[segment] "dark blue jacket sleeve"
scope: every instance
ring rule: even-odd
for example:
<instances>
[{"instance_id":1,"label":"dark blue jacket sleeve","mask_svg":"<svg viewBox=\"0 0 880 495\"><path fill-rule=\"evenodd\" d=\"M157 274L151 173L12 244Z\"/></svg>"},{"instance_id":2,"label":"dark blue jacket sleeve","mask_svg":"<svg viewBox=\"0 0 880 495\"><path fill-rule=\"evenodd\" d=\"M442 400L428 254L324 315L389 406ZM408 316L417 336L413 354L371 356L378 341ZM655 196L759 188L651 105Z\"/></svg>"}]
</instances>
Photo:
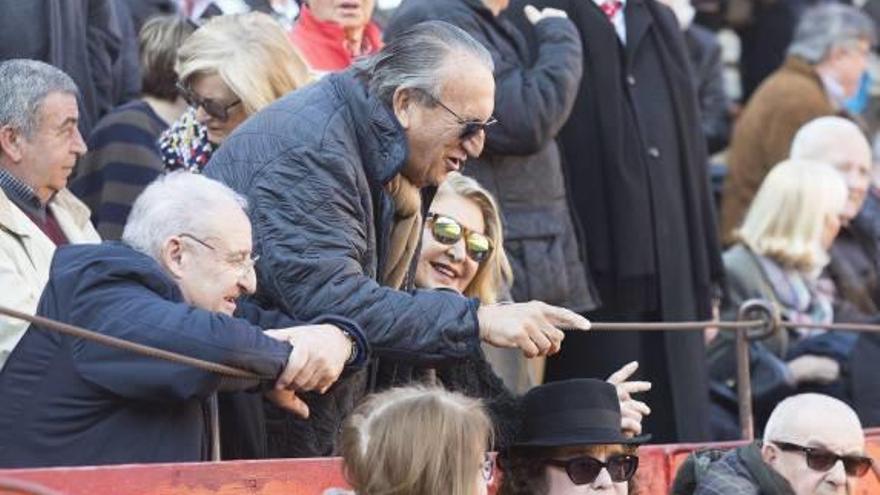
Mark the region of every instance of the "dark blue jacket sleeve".
<instances>
[{"instance_id":1,"label":"dark blue jacket sleeve","mask_svg":"<svg viewBox=\"0 0 880 495\"><path fill-rule=\"evenodd\" d=\"M289 344L265 336L260 329L241 319L194 308L186 304L169 301L136 280L116 280L111 283L83 284L77 287L72 297L63 299L77 302L69 310L72 323L115 337L205 360L251 371L273 381L284 368L292 348ZM138 400L156 400L178 401L207 396L217 389L222 376L192 367L113 348L82 339L70 339L75 368L85 380L122 397ZM252 385L242 381L244 388Z\"/></svg>"}]
</instances>

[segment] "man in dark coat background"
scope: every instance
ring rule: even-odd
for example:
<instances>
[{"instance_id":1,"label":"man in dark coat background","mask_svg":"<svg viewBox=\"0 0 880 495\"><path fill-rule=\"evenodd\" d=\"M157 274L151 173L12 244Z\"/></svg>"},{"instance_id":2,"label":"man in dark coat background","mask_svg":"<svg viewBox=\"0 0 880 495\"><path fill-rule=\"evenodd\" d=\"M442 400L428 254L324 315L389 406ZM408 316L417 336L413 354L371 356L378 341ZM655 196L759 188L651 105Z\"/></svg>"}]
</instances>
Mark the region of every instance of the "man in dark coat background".
<instances>
[{"instance_id":1,"label":"man in dark coat background","mask_svg":"<svg viewBox=\"0 0 880 495\"><path fill-rule=\"evenodd\" d=\"M113 67L119 58L122 41L114 0L0 0L0 56L0 60L23 58L43 61L60 69L69 75L76 83L81 92L80 107L80 131L86 137L99 118L111 110L115 105L114 95L118 84L114 79Z\"/></svg>"},{"instance_id":2,"label":"man in dark coat background","mask_svg":"<svg viewBox=\"0 0 880 495\"><path fill-rule=\"evenodd\" d=\"M695 320L710 317L713 289L723 274L707 174L707 159L688 57L680 29L672 11L653 0L630 0L598 6L598 0L539 0L535 6L563 9L579 29L584 45L584 74L573 112L560 135L571 194L585 234L589 266L603 306L587 315L599 321ZM654 410L644 426L659 442L708 440L708 387L702 334L698 332L598 332L588 335L568 335L563 353L548 362L548 379L606 376L627 361L640 361L642 371L655 385L646 400ZM521 13L523 5L515 2L509 10L526 32L531 30Z\"/></svg>"}]
</instances>

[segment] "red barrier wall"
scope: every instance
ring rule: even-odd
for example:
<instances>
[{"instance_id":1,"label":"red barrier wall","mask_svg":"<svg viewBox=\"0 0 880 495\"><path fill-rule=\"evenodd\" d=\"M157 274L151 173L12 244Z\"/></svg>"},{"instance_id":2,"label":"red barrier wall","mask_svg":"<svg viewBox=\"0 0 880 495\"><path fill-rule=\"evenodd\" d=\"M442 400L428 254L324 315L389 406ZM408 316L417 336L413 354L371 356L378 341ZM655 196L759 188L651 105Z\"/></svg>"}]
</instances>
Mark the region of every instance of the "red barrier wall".
<instances>
[{"instance_id":1,"label":"red barrier wall","mask_svg":"<svg viewBox=\"0 0 880 495\"><path fill-rule=\"evenodd\" d=\"M34 482L67 495L300 495L320 495L326 488L345 486L338 459L275 460L259 461L234 461L211 463L134 465L99 467L59 468L24 470L0 470L0 478L11 478ZM647 446L640 449L639 480L643 495L667 495L677 468L690 452L698 448L731 447L727 444L686 444ZM880 472L862 478L857 495L880 495ZM868 430L868 453L880 462L880 430ZM23 493L0 489L0 495Z\"/></svg>"}]
</instances>

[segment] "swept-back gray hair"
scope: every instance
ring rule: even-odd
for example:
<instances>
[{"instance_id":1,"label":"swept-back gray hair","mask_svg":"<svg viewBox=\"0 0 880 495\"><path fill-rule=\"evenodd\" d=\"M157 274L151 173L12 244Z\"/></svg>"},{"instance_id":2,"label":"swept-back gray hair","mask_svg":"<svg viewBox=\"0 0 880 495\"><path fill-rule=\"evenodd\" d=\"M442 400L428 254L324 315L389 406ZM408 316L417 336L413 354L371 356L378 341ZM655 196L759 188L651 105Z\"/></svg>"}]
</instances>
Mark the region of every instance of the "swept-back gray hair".
<instances>
[{"instance_id":1,"label":"swept-back gray hair","mask_svg":"<svg viewBox=\"0 0 880 495\"><path fill-rule=\"evenodd\" d=\"M435 99L439 98L445 74L443 70L450 56L457 54L469 55L482 62L490 71L494 71L494 65L490 54L486 48L462 29L442 21L427 21L415 25L402 32L388 43L379 53L358 61L354 64L366 78L371 93L390 105L396 89L413 89L423 91Z\"/></svg>"},{"instance_id":2,"label":"swept-back gray hair","mask_svg":"<svg viewBox=\"0 0 880 495\"><path fill-rule=\"evenodd\" d=\"M804 13L796 29L793 40L788 49L788 55L797 55L813 65L821 62L830 52L834 48L853 44L861 40L867 41L873 46L877 41L876 29L872 20L859 9L851 6L835 3L820 5L809 9Z\"/></svg>"},{"instance_id":3,"label":"swept-back gray hair","mask_svg":"<svg viewBox=\"0 0 880 495\"><path fill-rule=\"evenodd\" d=\"M11 59L0 63L0 127L9 126L21 132L29 138L39 125L39 109L48 94L59 92L78 96L78 89L73 80L61 70L43 62L25 59Z\"/></svg>"},{"instance_id":4,"label":"swept-back gray hair","mask_svg":"<svg viewBox=\"0 0 880 495\"><path fill-rule=\"evenodd\" d=\"M147 187L135 201L123 231L122 241L137 250L159 260L163 243L170 237L185 233L200 237L207 237L218 233L209 231L207 217L213 213L232 206L247 210L247 200L222 183L197 174L181 171L161 177Z\"/></svg>"}]
</instances>

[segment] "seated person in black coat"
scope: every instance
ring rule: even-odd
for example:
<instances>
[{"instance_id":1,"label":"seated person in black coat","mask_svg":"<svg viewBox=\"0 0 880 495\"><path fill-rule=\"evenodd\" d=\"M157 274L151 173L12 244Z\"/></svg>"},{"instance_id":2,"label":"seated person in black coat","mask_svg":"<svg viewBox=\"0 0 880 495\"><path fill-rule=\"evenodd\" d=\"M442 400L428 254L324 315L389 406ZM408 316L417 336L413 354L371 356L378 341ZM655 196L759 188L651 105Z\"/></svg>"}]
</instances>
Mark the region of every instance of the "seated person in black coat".
<instances>
[{"instance_id":1,"label":"seated person in black coat","mask_svg":"<svg viewBox=\"0 0 880 495\"><path fill-rule=\"evenodd\" d=\"M56 252L37 314L122 339L251 371L267 378L265 388L276 403L306 417L309 411L293 392L312 390L323 392L337 380L345 365L361 365L366 359L366 341L357 326L341 318L325 317L306 327L281 314L264 312L237 299L255 291L254 261L251 257L251 230L242 199L225 186L196 174L170 174L147 188L134 205L120 243L66 247ZM31 326L0 374L0 467L17 467L196 461L206 458L205 400L221 386L221 376L188 366L124 351ZM240 382L237 389L252 388L256 384Z\"/></svg>"}]
</instances>

